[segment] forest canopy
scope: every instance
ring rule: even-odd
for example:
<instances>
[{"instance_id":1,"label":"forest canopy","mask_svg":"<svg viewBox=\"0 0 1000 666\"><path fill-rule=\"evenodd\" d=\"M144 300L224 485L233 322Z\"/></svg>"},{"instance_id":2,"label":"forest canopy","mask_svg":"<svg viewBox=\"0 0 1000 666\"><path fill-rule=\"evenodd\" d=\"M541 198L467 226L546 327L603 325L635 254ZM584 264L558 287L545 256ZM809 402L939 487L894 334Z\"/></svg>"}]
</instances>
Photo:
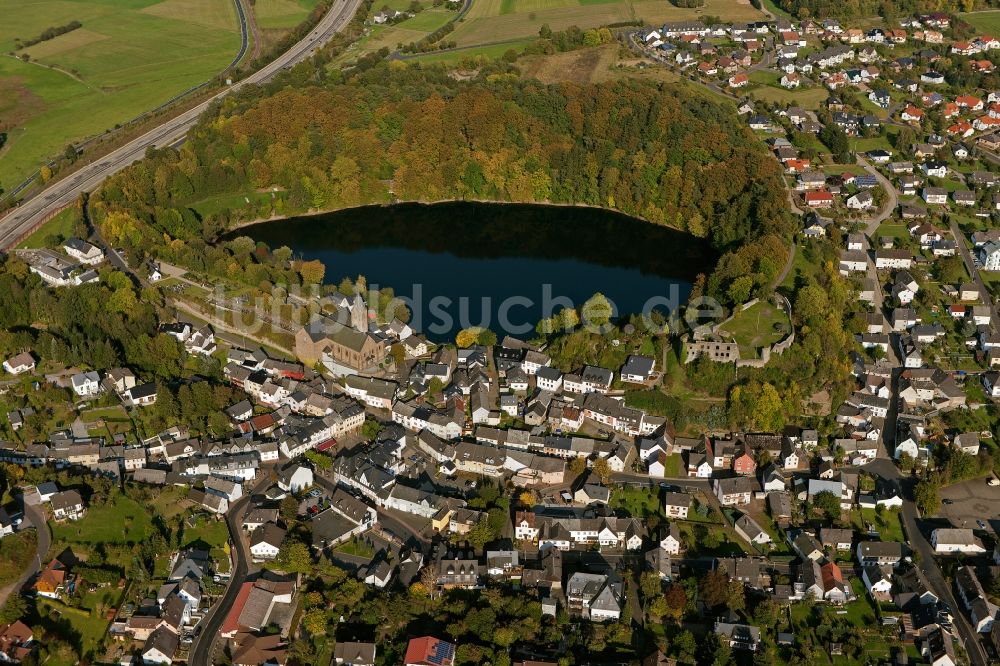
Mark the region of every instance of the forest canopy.
<instances>
[{"instance_id":1,"label":"forest canopy","mask_svg":"<svg viewBox=\"0 0 1000 666\"><path fill-rule=\"evenodd\" d=\"M472 82L458 82L443 68L380 64L345 82L320 82L268 91L257 89L230 97L206 115L180 150L151 151L147 158L110 179L93 201L109 240L144 251L176 254L184 244L210 242L239 221L378 203L456 199L572 203L606 207L706 238L725 256L707 288L721 296L737 276L750 276L756 286L767 284L780 270L791 225L778 166L729 106L684 86L635 81L619 81L590 85L545 85L501 73ZM282 194L202 217L192 205L209 197L270 191Z\"/></svg>"},{"instance_id":2,"label":"forest canopy","mask_svg":"<svg viewBox=\"0 0 1000 666\"><path fill-rule=\"evenodd\" d=\"M799 18L812 18L843 17L847 18L866 17L879 15L887 18L894 17L901 17L921 12L945 12L960 11L967 12L997 7L997 0L777 0L776 4L782 9Z\"/></svg>"}]
</instances>

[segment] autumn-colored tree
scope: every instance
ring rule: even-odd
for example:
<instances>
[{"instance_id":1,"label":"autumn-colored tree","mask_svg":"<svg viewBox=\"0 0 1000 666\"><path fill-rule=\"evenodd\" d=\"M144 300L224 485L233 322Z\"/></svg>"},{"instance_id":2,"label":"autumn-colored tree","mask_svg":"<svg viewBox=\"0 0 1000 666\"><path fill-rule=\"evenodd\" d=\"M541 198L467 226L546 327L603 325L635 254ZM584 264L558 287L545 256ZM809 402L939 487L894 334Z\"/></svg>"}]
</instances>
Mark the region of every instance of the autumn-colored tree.
<instances>
[{"instance_id":1,"label":"autumn-colored tree","mask_svg":"<svg viewBox=\"0 0 1000 666\"><path fill-rule=\"evenodd\" d=\"M672 584L667 589L663 596L666 603L666 611L664 615L669 617L675 621L679 621L683 615L687 606L688 599L685 591L682 585L678 584Z\"/></svg>"},{"instance_id":2,"label":"autumn-colored tree","mask_svg":"<svg viewBox=\"0 0 1000 666\"><path fill-rule=\"evenodd\" d=\"M725 604L729 598L729 580L725 572L715 569L705 574L701 579L699 585L699 592L701 600L709 607L716 607Z\"/></svg>"},{"instance_id":3,"label":"autumn-colored tree","mask_svg":"<svg viewBox=\"0 0 1000 666\"><path fill-rule=\"evenodd\" d=\"M461 348L467 348L475 344L477 344L479 336L482 332L482 327L471 327L469 328L463 329L456 334L456 345Z\"/></svg>"},{"instance_id":4,"label":"autumn-colored tree","mask_svg":"<svg viewBox=\"0 0 1000 666\"><path fill-rule=\"evenodd\" d=\"M600 328L606 326L614 314L611 304L605 296L598 292L585 302L581 309L581 317L584 324L591 327Z\"/></svg>"},{"instance_id":5,"label":"autumn-colored tree","mask_svg":"<svg viewBox=\"0 0 1000 666\"><path fill-rule=\"evenodd\" d=\"M297 269L304 284L318 284L322 282L325 274L325 265L319 260L313 260L309 261L298 262Z\"/></svg>"},{"instance_id":6,"label":"autumn-colored tree","mask_svg":"<svg viewBox=\"0 0 1000 666\"><path fill-rule=\"evenodd\" d=\"M580 475L587 467L586 459L582 457L578 456L570 460L568 467L570 474L575 477Z\"/></svg>"},{"instance_id":7,"label":"autumn-colored tree","mask_svg":"<svg viewBox=\"0 0 1000 666\"><path fill-rule=\"evenodd\" d=\"M612 471L610 464L607 459L603 457L599 457L592 463L592 472L600 479L602 484L606 485L610 482Z\"/></svg>"}]
</instances>

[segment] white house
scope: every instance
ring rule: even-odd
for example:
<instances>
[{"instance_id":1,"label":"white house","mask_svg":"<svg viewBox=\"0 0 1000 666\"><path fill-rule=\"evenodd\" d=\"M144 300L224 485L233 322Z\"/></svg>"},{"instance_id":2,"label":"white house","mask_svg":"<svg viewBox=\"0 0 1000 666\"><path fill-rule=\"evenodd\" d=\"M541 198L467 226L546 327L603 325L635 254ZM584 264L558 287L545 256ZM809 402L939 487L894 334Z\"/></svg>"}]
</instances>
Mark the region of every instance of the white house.
<instances>
[{"instance_id":1,"label":"white house","mask_svg":"<svg viewBox=\"0 0 1000 666\"><path fill-rule=\"evenodd\" d=\"M99 248L90 243L77 238L70 238L63 244L63 248L66 253L81 263L89 265L96 265L101 263L104 259L104 252Z\"/></svg>"},{"instance_id":2,"label":"white house","mask_svg":"<svg viewBox=\"0 0 1000 666\"><path fill-rule=\"evenodd\" d=\"M272 523L266 523L256 528L251 535L250 540L250 549L254 563L276 559L285 536L285 530Z\"/></svg>"},{"instance_id":3,"label":"white house","mask_svg":"<svg viewBox=\"0 0 1000 666\"><path fill-rule=\"evenodd\" d=\"M875 599L885 599L890 594L892 585L891 574L891 567L888 565L881 565L872 564L863 567L863 572L862 577L866 587Z\"/></svg>"},{"instance_id":4,"label":"white house","mask_svg":"<svg viewBox=\"0 0 1000 666\"><path fill-rule=\"evenodd\" d=\"M736 533L748 541L748 542L760 545L773 542L771 536L755 521L748 514L744 514L735 521L734 526Z\"/></svg>"},{"instance_id":5,"label":"white house","mask_svg":"<svg viewBox=\"0 0 1000 666\"><path fill-rule=\"evenodd\" d=\"M294 464L286 467L278 472L278 486L287 492L297 493L312 486L314 482L313 470L308 466Z\"/></svg>"},{"instance_id":6,"label":"white house","mask_svg":"<svg viewBox=\"0 0 1000 666\"><path fill-rule=\"evenodd\" d=\"M652 376L655 365L655 361L651 356L634 355L630 355L626 360L620 371L620 375L623 382L639 383L643 383L649 380Z\"/></svg>"},{"instance_id":7,"label":"white house","mask_svg":"<svg viewBox=\"0 0 1000 666\"><path fill-rule=\"evenodd\" d=\"M943 554L947 553L980 554L987 552L981 540L975 536L972 529L952 528L939 528L932 531L931 536L931 544L936 553Z\"/></svg>"},{"instance_id":8,"label":"white house","mask_svg":"<svg viewBox=\"0 0 1000 666\"><path fill-rule=\"evenodd\" d=\"M126 402L136 406L146 406L155 404L157 397L156 383L150 382L135 386L123 392L121 398Z\"/></svg>"},{"instance_id":9,"label":"white house","mask_svg":"<svg viewBox=\"0 0 1000 666\"><path fill-rule=\"evenodd\" d=\"M242 485L232 480L211 476L206 478L204 484L206 493L213 494L225 498L230 504L236 501L242 497Z\"/></svg>"},{"instance_id":10,"label":"white house","mask_svg":"<svg viewBox=\"0 0 1000 666\"><path fill-rule=\"evenodd\" d=\"M671 523L668 532L660 542L660 548L671 555L675 555L679 554L681 545L681 538L679 529L676 523Z\"/></svg>"},{"instance_id":11,"label":"white house","mask_svg":"<svg viewBox=\"0 0 1000 666\"><path fill-rule=\"evenodd\" d=\"M3 361L3 369L8 373L16 375L34 371L36 366L35 360L31 354L27 352L23 352Z\"/></svg>"},{"instance_id":12,"label":"white house","mask_svg":"<svg viewBox=\"0 0 1000 666\"><path fill-rule=\"evenodd\" d=\"M864 210L870 208L874 202L873 196L869 190L863 190L848 198L846 204L848 208L856 210Z\"/></svg>"},{"instance_id":13,"label":"white house","mask_svg":"<svg viewBox=\"0 0 1000 666\"><path fill-rule=\"evenodd\" d=\"M95 395L99 392L100 384L100 377L98 373L94 371L76 374L71 377L71 384L74 392L77 396L84 397L90 397Z\"/></svg>"},{"instance_id":14,"label":"white house","mask_svg":"<svg viewBox=\"0 0 1000 666\"><path fill-rule=\"evenodd\" d=\"M614 574L609 575L578 572L569 577L566 587L566 598L570 610L594 622L617 621L621 615L621 607L624 600L624 592L622 580Z\"/></svg>"},{"instance_id":15,"label":"white house","mask_svg":"<svg viewBox=\"0 0 1000 666\"><path fill-rule=\"evenodd\" d=\"M176 653L179 643L179 635L165 624L161 623L148 637L143 646L141 657L143 665L163 664L167 665L171 664Z\"/></svg>"},{"instance_id":16,"label":"white house","mask_svg":"<svg viewBox=\"0 0 1000 666\"><path fill-rule=\"evenodd\" d=\"M541 390L556 393L561 391L563 384L563 373L555 368L544 366L538 368L535 373L536 383L537 388Z\"/></svg>"},{"instance_id":17,"label":"white house","mask_svg":"<svg viewBox=\"0 0 1000 666\"><path fill-rule=\"evenodd\" d=\"M84 516L84 506L83 501L79 493L75 490L68 490L53 495L51 499L51 504L53 515L56 520L62 520L67 519L75 521Z\"/></svg>"},{"instance_id":18,"label":"white house","mask_svg":"<svg viewBox=\"0 0 1000 666\"><path fill-rule=\"evenodd\" d=\"M691 500L691 496L685 493L673 492L667 492L665 495L665 513L668 518L675 518L683 520L687 520Z\"/></svg>"},{"instance_id":19,"label":"white house","mask_svg":"<svg viewBox=\"0 0 1000 666\"><path fill-rule=\"evenodd\" d=\"M979 257L983 270L992 271L1000 271L1000 242L992 241L983 245L979 251Z\"/></svg>"},{"instance_id":20,"label":"white house","mask_svg":"<svg viewBox=\"0 0 1000 666\"><path fill-rule=\"evenodd\" d=\"M0 508L0 538L13 533L14 529L14 525L13 521L7 512L2 508Z\"/></svg>"}]
</instances>

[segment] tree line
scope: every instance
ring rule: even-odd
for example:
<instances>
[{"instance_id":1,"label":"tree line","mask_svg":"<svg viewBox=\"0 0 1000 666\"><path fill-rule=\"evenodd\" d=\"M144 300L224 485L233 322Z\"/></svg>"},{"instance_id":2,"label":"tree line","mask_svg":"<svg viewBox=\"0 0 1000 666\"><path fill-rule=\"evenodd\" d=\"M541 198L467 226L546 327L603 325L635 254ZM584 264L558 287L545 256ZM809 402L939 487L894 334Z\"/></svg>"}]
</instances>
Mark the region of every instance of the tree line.
<instances>
[{"instance_id":1,"label":"tree line","mask_svg":"<svg viewBox=\"0 0 1000 666\"><path fill-rule=\"evenodd\" d=\"M968 12L981 9L996 8L997 0L932 0L776 0L776 4L783 10L801 19L810 18L843 17L848 18L869 17L878 15L888 19L892 17L901 17L922 12L950 12L957 11Z\"/></svg>"},{"instance_id":2,"label":"tree line","mask_svg":"<svg viewBox=\"0 0 1000 666\"><path fill-rule=\"evenodd\" d=\"M33 46L42 42L50 40L62 35L73 31L82 27L82 23L78 20L74 20L64 25L50 27L41 32L37 37L26 40L15 39L15 47L19 49Z\"/></svg>"}]
</instances>

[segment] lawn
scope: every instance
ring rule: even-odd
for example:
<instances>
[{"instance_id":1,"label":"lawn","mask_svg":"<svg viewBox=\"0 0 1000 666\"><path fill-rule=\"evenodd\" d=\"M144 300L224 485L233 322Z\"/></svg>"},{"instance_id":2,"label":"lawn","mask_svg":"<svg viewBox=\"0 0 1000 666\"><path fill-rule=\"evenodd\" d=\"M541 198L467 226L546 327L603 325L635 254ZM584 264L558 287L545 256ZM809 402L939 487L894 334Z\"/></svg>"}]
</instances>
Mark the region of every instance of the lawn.
<instances>
[{"instance_id":1,"label":"lawn","mask_svg":"<svg viewBox=\"0 0 1000 666\"><path fill-rule=\"evenodd\" d=\"M217 564L217 572L222 573L228 573L230 566L229 554L227 546L229 535L226 523L222 520L217 520L213 517L204 513L199 513L185 520L184 529L181 541L182 549L194 548L203 549L207 548ZM190 523L194 523L193 528Z\"/></svg>"},{"instance_id":2,"label":"lawn","mask_svg":"<svg viewBox=\"0 0 1000 666\"><path fill-rule=\"evenodd\" d=\"M12 535L7 536L0 540L0 562L4 562L4 566L0 568L0 588L16 580L27 567L35 555L36 550L37 536L34 530L26 530Z\"/></svg>"},{"instance_id":3,"label":"lawn","mask_svg":"<svg viewBox=\"0 0 1000 666\"><path fill-rule=\"evenodd\" d=\"M743 545L743 541L724 525L717 523L695 523L678 521L679 528L682 534L682 541L689 546L688 556L716 556L721 557L746 555L747 551ZM705 544L715 541L718 545L711 547ZM704 533L699 535L703 529Z\"/></svg>"},{"instance_id":4,"label":"lawn","mask_svg":"<svg viewBox=\"0 0 1000 666\"><path fill-rule=\"evenodd\" d=\"M611 504L614 508L623 508L632 516L645 520L653 516L664 517L664 508L658 487L636 487L624 486L618 489L613 490Z\"/></svg>"},{"instance_id":5,"label":"lawn","mask_svg":"<svg viewBox=\"0 0 1000 666\"><path fill-rule=\"evenodd\" d=\"M85 654L98 648L106 637L110 621L103 617L82 608L77 608L54 600L39 598L37 602L39 613L43 619L43 625L53 621L53 615L57 618L56 623L67 622L72 630L78 637L72 641L80 654ZM48 666L73 666L77 661L62 661L51 656L45 663ZM60 630L57 635L66 635Z\"/></svg>"},{"instance_id":6,"label":"lawn","mask_svg":"<svg viewBox=\"0 0 1000 666\"><path fill-rule=\"evenodd\" d=\"M789 328L788 318L784 311L773 304L761 301L749 308L738 313L728 322L721 326L720 332L731 336L741 349L741 353L753 351L752 356L756 356L756 349L772 345L781 340L786 335Z\"/></svg>"},{"instance_id":7,"label":"lawn","mask_svg":"<svg viewBox=\"0 0 1000 666\"><path fill-rule=\"evenodd\" d=\"M818 269L817 266L806 258L804 249L802 245L797 245L795 249L792 266L781 286L783 290L792 290L799 276L806 277L815 275Z\"/></svg>"},{"instance_id":8,"label":"lawn","mask_svg":"<svg viewBox=\"0 0 1000 666\"><path fill-rule=\"evenodd\" d=\"M73 229L78 218L76 206L71 206L58 213L40 227L21 243L20 247L33 249L37 248L50 247L54 241L63 240L73 235Z\"/></svg>"},{"instance_id":9,"label":"lawn","mask_svg":"<svg viewBox=\"0 0 1000 666\"><path fill-rule=\"evenodd\" d=\"M184 512L187 507L180 502L186 497L187 493L186 488L175 486L170 486L160 490L152 501L150 508L155 515L162 516L169 523L171 519Z\"/></svg>"},{"instance_id":10,"label":"lawn","mask_svg":"<svg viewBox=\"0 0 1000 666\"><path fill-rule=\"evenodd\" d=\"M878 149L890 151L894 150L887 136L877 136L875 137L852 139L851 142L852 149L858 152L867 152Z\"/></svg>"},{"instance_id":11,"label":"lawn","mask_svg":"<svg viewBox=\"0 0 1000 666\"><path fill-rule=\"evenodd\" d=\"M419 30L428 33L433 32L447 23L456 16L456 12L451 11L440 8L434 8L425 10L416 14L415 16L397 24L401 28L413 30Z\"/></svg>"},{"instance_id":12,"label":"lawn","mask_svg":"<svg viewBox=\"0 0 1000 666\"><path fill-rule=\"evenodd\" d=\"M96 408L83 411L80 414L80 418L85 422L92 422L101 419L108 421L130 421L129 417L124 408L120 405L116 405L110 407Z\"/></svg>"},{"instance_id":13,"label":"lawn","mask_svg":"<svg viewBox=\"0 0 1000 666\"><path fill-rule=\"evenodd\" d=\"M334 550L344 554L358 557L369 558L373 557L375 553L374 548L367 543L355 537L337 546Z\"/></svg>"},{"instance_id":14,"label":"lawn","mask_svg":"<svg viewBox=\"0 0 1000 666\"><path fill-rule=\"evenodd\" d=\"M778 87L767 86L752 90L750 94L753 98L768 102L794 105L809 110L818 110L829 95L825 88L817 86L792 90L788 90Z\"/></svg>"},{"instance_id":15,"label":"lawn","mask_svg":"<svg viewBox=\"0 0 1000 666\"><path fill-rule=\"evenodd\" d=\"M1000 289L1000 272L988 271L979 271L979 275L986 285L992 292L997 293Z\"/></svg>"},{"instance_id":16,"label":"lawn","mask_svg":"<svg viewBox=\"0 0 1000 666\"><path fill-rule=\"evenodd\" d=\"M212 196L189 204L190 207L202 216L216 214L224 210L244 207L252 203L258 203L267 199L274 199L284 197L286 193L256 192L250 192L243 194L225 194Z\"/></svg>"},{"instance_id":17,"label":"lawn","mask_svg":"<svg viewBox=\"0 0 1000 666\"><path fill-rule=\"evenodd\" d=\"M707 15L719 16L723 21L749 21L763 18L763 14L750 5L730 0L706 0L704 6L696 9L679 8L663 0L477 0L464 19L449 37L462 45L484 44L536 36L542 25L547 24L553 30L559 31L575 26L585 29L625 21L639 21L652 25L670 21L690 20Z\"/></svg>"},{"instance_id":18,"label":"lawn","mask_svg":"<svg viewBox=\"0 0 1000 666\"><path fill-rule=\"evenodd\" d=\"M843 608L849 621L856 626L863 626L870 625L875 617L875 610L864 583L860 576L850 576L849 578L851 583L852 589L857 599L850 603L846 604Z\"/></svg>"},{"instance_id":19,"label":"lawn","mask_svg":"<svg viewBox=\"0 0 1000 666\"><path fill-rule=\"evenodd\" d=\"M683 463L680 452L676 452L667 457L664 467L664 474L665 478L680 478L682 475L682 465Z\"/></svg>"},{"instance_id":20,"label":"lawn","mask_svg":"<svg viewBox=\"0 0 1000 666\"><path fill-rule=\"evenodd\" d=\"M871 524L878 533L880 540L887 541L906 542L899 510L883 510L881 517L875 509L851 510L851 521L854 529L867 535L867 529L866 525Z\"/></svg>"},{"instance_id":21,"label":"lawn","mask_svg":"<svg viewBox=\"0 0 1000 666\"><path fill-rule=\"evenodd\" d=\"M10 127L7 145L0 154L0 187L12 187L36 170L45 161L62 153L66 145L103 132L169 100L173 96L207 80L225 68L239 50L240 34L233 0L93 0L0 0L0 53L19 56L0 58L0 127ZM15 39L30 40L47 28L77 20L83 27L25 49L15 50ZM21 61L20 56L31 57L31 62Z\"/></svg>"},{"instance_id":22,"label":"lawn","mask_svg":"<svg viewBox=\"0 0 1000 666\"><path fill-rule=\"evenodd\" d=\"M140 543L153 532L149 510L123 495L116 494L110 501L88 507L85 515L80 521L52 522L53 545L58 553L67 545L78 544L94 545L103 543L122 544Z\"/></svg>"},{"instance_id":23,"label":"lawn","mask_svg":"<svg viewBox=\"0 0 1000 666\"><path fill-rule=\"evenodd\" d=\"M897 245L904 246L908 245L911 241L911 237L908 230L904 224L883 223L877 228L875 241L884 236L888 236L896 239Z\"/></svg>"}]
</instances>

